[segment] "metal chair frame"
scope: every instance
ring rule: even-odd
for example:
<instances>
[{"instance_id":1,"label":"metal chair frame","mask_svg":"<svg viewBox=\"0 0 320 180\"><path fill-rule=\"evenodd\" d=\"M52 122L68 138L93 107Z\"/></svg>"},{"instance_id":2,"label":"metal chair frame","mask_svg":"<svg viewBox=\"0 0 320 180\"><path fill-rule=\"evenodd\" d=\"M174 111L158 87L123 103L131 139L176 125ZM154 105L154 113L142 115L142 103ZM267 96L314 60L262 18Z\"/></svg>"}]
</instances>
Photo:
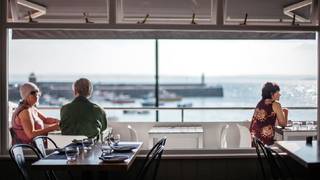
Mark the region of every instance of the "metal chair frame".
<instances>
[{"instance_id":1,"label":"metal chair frame","mask_svg":"<svg viewBox=\"0 0 320 180\"><path fill-rule=\"evenodd\" d=\"M41 155L36 148L28 144L15 144L17 145L13 145L9 150L9 153L11 158L15 163L24 180L31 180L31 178L27 170L27 167L24 155L24 149L30 149L36 155L38 159L41 159ZM46 171L46 176L48 180L50 180L51 179L49 174Z\"/></svg>"},{"instance_id":2,"label":"metal chair frame","mask_svg":"<svg viewBox=\"0 0 320 180\"><path fill-rule=\"evenodd\" d=\"M142 167L139 172L136 178L136 180L143 180L154 161L155 161L154 166L152 178L152 180L155 180L157 176L157 172L159 167L161 158L164 150L164 148L166 141L167 138L165 137L158 141L148 153L143 163Z\"/></svg>"}]
</instances>

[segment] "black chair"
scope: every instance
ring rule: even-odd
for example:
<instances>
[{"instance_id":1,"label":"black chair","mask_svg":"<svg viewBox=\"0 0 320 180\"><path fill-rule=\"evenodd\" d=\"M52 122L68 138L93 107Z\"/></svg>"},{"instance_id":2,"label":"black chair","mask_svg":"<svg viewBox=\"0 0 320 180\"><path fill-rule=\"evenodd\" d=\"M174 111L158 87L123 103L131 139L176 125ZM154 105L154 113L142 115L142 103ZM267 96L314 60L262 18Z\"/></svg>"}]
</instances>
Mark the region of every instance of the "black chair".
<instances>
[{"instance_id":1,"label":"black chair","mask_svg":"<svg viewBox=\"0 0 320 180\"><path fill-rule=\"evenodd\" d=\"M261 154L262 156L261 152L262 152L264 157L267 157L267 155L264 144L261 140L255 137L253 137L253 144L256 150L257 155L259 164L260 166L263 177L264 180L268 179L266 177L266 172L263 160Z\"/></svg>"},{"instance_id":2,"label":"black chair","mask_svg":"<svg viewBox=\"0 0 320 180\"><path fill-rule=\"evenodd\" d=\"M49 142L53 144L55 148L58 148L57 144L50 138L46 136L38 136L34 138L33 139L33 143L37 149L40 153L42 158L46 157L47 156L46 151L47 147L47 143Z\"/></svg>"},{"instance_id":3,"label":"black chair","mask_svg":"<svg viewBox=\"0 0 320 180\"><path fill-rule=\"evenodd\" d=\"M291 170L290 169L285 160L278 152L272 149L270 148L272 147L265 146L266 152L267 152L268 160L270 167L271 172L274 179L280 179L284 180L286 179L290 179L294 180L294 177Z\"/></svg>"},{"instance_id":4,"label":"black chair","mask_svg":"<svg viewBox=\"0 0 320 180\"><path fill-rule=\"evenodd\" d=\"M31 178L28 172L27 167L27 166L24 155L24 150L30 150L36 155L38 159L41 159L41 155L40 154L35 148L30 145L26 144L15 144L17 145L13 145L9 150L9 153L11 158L15 163L19 170L19 171L23 177L24 180L31 180ZM50 177L48 173L46 173L46 178L49 180L50 180Z\"/></svg>"},{"instance_id":5,"label":"black chair","mask_svg":"<svg viewBox=\"0 0 320 180\"><path fill-rule=\"evenodd\" d=\"M136 178L136 180L143 180L148 172L151 173L147 170L151 169L151 166L155 166L153 168L152 180L155 180L157 176L157 172L159 167L161 158L164 150L164 148L166 141L166 139L168 138L164 137L157 142L148 153L138 174Z\"/></svg>"},{"instance_id":6,"label":"black chair","mask_svg":"<svg viewBox=\"0 0 320 180\"><path fill-rule=\"evenodd\" d=\"M48 142L52 143L56 149L57 148L58 148L57 144L50 138L47 136L38 136L34 138L33 139L33 143L36 148L40 154L41 156L41 158L45 158L47 155L46 151ZM51 170L47 172L52 180L56 180L58 179L54 172L54 171ZM69 175L72 177L72 176L68 170Z\"/></svg>"},{"instance_id":7,"label":"black chair","mask_svg":"<svg viewBox=\"0 0 320 180\"><path fill-rule=\"evenodd\" d=\"M264 164L264 162L261 155L262 155L262 153L265 158L269 168L271 172L272 179L278 180L293 179L294 179L291 171L289 167L286 163L284 158L277 152L270 147L266 145L259 139L255 137L253 137L253 143L256 149L258 159L264 179L268 179L266 177L266 170Z\"/></svg>"}]
</instances>

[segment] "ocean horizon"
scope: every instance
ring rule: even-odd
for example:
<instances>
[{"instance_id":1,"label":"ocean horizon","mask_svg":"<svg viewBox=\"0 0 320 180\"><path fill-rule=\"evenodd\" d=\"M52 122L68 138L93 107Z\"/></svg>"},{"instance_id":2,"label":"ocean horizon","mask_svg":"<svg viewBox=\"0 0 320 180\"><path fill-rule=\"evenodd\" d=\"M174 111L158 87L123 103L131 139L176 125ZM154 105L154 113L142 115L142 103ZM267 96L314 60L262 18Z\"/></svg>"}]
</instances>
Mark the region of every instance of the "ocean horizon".
<instances>
[{"instance_id":1,"label":"ocean horizon","mask_svg":"<svg viewBox=\"0 0 320 180\"><path fill-rule=\"evenodd\" d=\"M205 77L205 82L207 86L222 86L224 97L184 97L181 101L165 103L162 107L178 107L179 104L192 104L192 107L203 107L207 108L214 107L255 107L257 103L261 98L261 89L264 83L268 81L279 83L281 96L280 101L283 107L317 107L317 77L310 75L278 76L274 75L262 75L258 76L248 75L246 76L233 76ZM130 84L141 83L154 83L154 76L99 75L88 75L84 76L74 75L70 76L64 75L37 75L37 81L42 82L72 82L80 77L85 77L89 79L94 83ZM201 111L189 110L185 112L184 121L238 121L243 121L251 119L253 110L219 110ZM155 114L151 112L147 114L124 114L123 111L113 111L107 110L109 115L120 121L147 121L154 120ZM316 121L316 108L309 110L289 110L289 119L297 121ZM201 83L201 76L163 76L159 78L160 87L162 83ZM134 103L122 104L116 104L106 101L102 98L93 97L92 100L104 107L142 107L141 103L143 99L135 99ZM181 111L167 111L160 114L160 121L180 121ZM9 76L9 83L21 83L28 80L28 76L17 75ZM47 112L55 117L60 117L58 112L52 113ZM70 91L72 90L70 86Z\"/></svg>"}]
</instances>

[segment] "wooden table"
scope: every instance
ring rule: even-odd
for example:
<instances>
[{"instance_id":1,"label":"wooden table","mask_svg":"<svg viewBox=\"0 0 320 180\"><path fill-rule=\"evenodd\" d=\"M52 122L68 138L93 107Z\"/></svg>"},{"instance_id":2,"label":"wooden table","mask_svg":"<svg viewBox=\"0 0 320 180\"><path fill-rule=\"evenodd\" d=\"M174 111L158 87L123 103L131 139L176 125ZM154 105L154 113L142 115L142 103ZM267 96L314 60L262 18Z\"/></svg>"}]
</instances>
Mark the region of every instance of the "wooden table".
<instances>
[{"instance_id":1,"label":"wooden table","mask_svg":"<svg viewBox=\"0 0 320 180\"><path fill-rule=\"evenodd\" d=\"M133 163L139 150L140 150L143 143L141 142L122 142L119 144L137 144L137 148L128 153L129 157L128 159L123 162L119 163L107 163L103 162L98 158L101 156L102 152L99 144L96 145L91 148L93 149L86 151L88 152L81 152L79 156L76 161L68 161L65 159L47 159L51 156L49 154L48 158L47 158L39 160L32 164L32 167L35 168L49 170L47 169L54 170L87 170L110 171L128 171L130 167Z\"/></svg>"},{"instance_id":2,"label":"wooden table","mask_svg":"<svg viewBox=\"0 0 320 180\"><path fill-rule=\"evenodd\" d=\"M291 157L298 162L307 168L320 168L320 149L319 149L317 141L312 141L312 145L308 145L307 146L306 141L277 141L276 144L277 145Z\"/></svg>"},{"instance_id":3,"label":"wooden table","mask_svg":"<svg viewBox=\"0 0 320 180\"><path fill-rule=\"evenodd\" d=\"M307 129L307 127L305 126L301 126L298 130L294 130L293 127L287 127L283 128L279 126L276 126L275 130L276 134L276 139L279 140L299 140L306 140L304 139L308 136L317 136L317 132L316 127L315 125L312 129Z\"/></svg>"},{"instance_id":4,"label":"wooden table","mask_svg":"<svg viewBox=\"0 0 320 180\"><path fill-rule=\"evenodd\" d=\"M182 127L181 126L159 127L156 126L151 128L148 133L149 135L149 148L151 149L155 142L154 139L160 139L165 136L169 139L170 139L170 136L181 135L183 135L183 137L187 137L196 138L197 140L197 147L199 148L203 148L203 134L204 132L202 126Z\"/></svg>"}]
</instances>

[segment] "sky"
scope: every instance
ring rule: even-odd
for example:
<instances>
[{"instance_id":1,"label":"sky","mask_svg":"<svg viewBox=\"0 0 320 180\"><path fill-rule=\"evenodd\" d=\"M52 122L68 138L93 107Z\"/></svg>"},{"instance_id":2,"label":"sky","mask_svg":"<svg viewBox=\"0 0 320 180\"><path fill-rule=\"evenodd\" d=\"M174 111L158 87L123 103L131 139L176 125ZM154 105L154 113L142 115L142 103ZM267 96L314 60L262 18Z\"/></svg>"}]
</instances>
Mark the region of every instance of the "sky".
<instances>
[{"instance_id":1,"label":"sky","mask_svg":"<svg viewBox=\"0 0 320 180\"><path fill-rule=\"evenodd\" d=\"M179 76L199 76L204 73L207 76L234 76L257 75L316 75L317 69L316 52L316 40L159 40L159 69L160 75ZM37 74L49 74L53 75L70 74L88 74L111 75L123 74L124 75L154 75L155 69L155 40L9 40L9 74L29 74L34 71Z\"/></svg>"}]
</instances>

